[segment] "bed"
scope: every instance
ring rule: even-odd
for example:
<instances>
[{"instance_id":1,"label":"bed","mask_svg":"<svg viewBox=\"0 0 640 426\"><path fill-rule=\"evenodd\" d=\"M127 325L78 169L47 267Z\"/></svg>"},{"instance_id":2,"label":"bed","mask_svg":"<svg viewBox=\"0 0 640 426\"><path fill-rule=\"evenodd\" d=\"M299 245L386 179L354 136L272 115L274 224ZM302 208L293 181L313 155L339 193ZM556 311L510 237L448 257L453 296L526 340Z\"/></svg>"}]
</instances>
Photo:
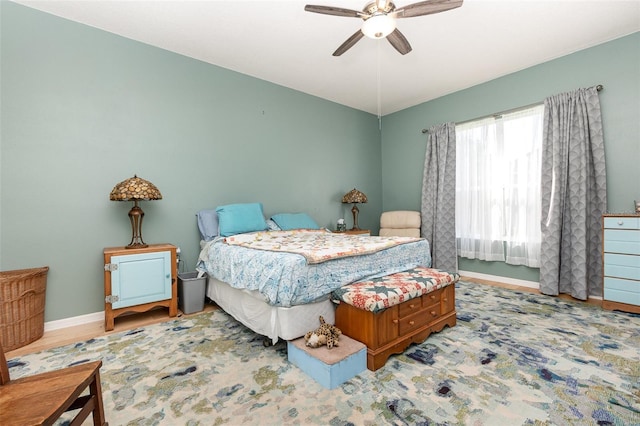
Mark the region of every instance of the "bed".
<instances>
[{"instance_id":1,"label":"bed","mask_svg":"<svg viewBox=\"0 0 640 426\"><path fill-rule=\"evenodd\" d=\"M261 219L251 226L236 226L229 230L229 212L220 209L198 212L198 223L202 238L197 270L208 275L206 295L224 310L253 331L269 338L274 344L278 339L292 340L319 326L318 318L321 314L329 322L334 323L335 307L328 297L332 291L353 282L384 276L419 266L430 266L431 260L428 242L423 239L404 237L372 237L357 235L336 234L321 228L306 215L291 222L291 214L275 215L267 222L262 215L262 206L258 205L255 212ZM217 216L218 223L210 224L208 233L203 231L204 223ZM232 218L237 212L232 208Z\"/></svg>"}]
</instances>

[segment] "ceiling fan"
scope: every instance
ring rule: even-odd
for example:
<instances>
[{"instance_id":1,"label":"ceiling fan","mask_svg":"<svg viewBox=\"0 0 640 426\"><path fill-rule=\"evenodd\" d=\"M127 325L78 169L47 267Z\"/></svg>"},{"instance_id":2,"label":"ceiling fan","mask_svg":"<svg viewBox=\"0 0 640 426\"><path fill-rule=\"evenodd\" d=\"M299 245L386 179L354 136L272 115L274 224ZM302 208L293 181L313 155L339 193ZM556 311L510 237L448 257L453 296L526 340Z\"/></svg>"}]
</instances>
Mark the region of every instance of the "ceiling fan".
<instances>
[{"instance_id":1,"label":"ceiling fan","mask_svg":"<svg viewBox=\"0 0 640 426\"><path fill-rule=\"evenodd\" d=\"M396 19L420 16L444 12L461 6L464 0L428 0L415 3L397 9L392 0L376 0L365 5L362 11L329 6L313 5L305 5L305 11L323 14L346 17L354 17L363 19L362 27L350 37L334 52L332 56L339 56L355 45L362 37L366 36L375 39L387 38L390 44L400 53L404 55L410 52L412 48L406 38L396 27Z\"/></svg>"}]
</instances>

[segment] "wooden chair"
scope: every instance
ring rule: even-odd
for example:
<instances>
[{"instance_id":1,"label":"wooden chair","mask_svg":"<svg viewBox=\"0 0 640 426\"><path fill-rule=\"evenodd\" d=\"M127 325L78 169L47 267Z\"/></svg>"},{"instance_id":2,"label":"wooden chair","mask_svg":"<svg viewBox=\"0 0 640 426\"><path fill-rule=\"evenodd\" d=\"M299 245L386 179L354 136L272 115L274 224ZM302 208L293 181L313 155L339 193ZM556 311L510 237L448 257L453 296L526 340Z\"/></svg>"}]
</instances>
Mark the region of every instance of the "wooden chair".
<instances>
[{"instance_id":1,"label":"wooden chair","mask_svg":"<svg viewBox=\"0 0 640 426\"><path fill-rule=\"evenodd\" d=\"M106 425L105 420L99 369L102 365L102 361L96 361L30 376L14 380L10 380L8 364L0 342L0 425L6 426L13 425L52 425L65 411L81 409L69 425L80 425L92 412L94 425ZM88 395L80 396L88 388Z\"/></svg>"}]
</instances>

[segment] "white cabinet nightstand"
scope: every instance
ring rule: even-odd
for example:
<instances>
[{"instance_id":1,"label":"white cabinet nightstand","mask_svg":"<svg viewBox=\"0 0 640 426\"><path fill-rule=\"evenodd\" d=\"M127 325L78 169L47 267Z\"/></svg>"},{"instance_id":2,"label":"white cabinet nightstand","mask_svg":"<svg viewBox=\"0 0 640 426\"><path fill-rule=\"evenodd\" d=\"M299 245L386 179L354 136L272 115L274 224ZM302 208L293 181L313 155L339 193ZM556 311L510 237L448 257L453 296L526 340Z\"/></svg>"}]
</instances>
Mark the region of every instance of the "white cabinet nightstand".
<instances>
[{"instance_id":1,"label":"white cabinet nightstand","mask_svg":"<svg viewBox=\"0 0 640 426\"><path fill-rule=\"evenodd\" d=\"M634 214L610 215L603 215L603 309L614 309L636 313L640 313L640 215Z\"/></svg>"},{"instance_id":2,"label":"white cabinet nightstand","mask_svg":"<svg viewBox=\"0 0 640 426\"><path fill-rule=\"evenodd\" d=\"M104 248L105 322L105 331L113 330L115 318L127 312L145 312L154 307L168 307L170 317L175 317L177 313L177 261L176 247L170 244L157 244L142 248L128 249L124 247Z\"/></svg>"}]
</instances>

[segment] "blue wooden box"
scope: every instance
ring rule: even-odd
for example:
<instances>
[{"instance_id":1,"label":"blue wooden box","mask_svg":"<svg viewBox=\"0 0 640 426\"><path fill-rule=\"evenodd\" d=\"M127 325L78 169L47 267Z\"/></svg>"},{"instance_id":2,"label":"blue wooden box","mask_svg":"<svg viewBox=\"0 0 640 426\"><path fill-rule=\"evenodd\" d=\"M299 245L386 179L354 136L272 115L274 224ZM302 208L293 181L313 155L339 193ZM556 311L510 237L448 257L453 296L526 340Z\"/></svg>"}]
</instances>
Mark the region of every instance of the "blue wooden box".
<instances>
[{"instance_id":1,"label":"blue wooden box","mask_svg":"<svg viewBox=\"0 0 640 426\"><path fill-rule=\"evenodd\" d=\"M324 387L332 390L366 369L366 360L367 350L365 345L342 334L339 341L340 345L329 350L326 346L315 348L305 347L305 339L301 338L288 342L288 360L314 379Z\"/></svg>"}]
</instances>

